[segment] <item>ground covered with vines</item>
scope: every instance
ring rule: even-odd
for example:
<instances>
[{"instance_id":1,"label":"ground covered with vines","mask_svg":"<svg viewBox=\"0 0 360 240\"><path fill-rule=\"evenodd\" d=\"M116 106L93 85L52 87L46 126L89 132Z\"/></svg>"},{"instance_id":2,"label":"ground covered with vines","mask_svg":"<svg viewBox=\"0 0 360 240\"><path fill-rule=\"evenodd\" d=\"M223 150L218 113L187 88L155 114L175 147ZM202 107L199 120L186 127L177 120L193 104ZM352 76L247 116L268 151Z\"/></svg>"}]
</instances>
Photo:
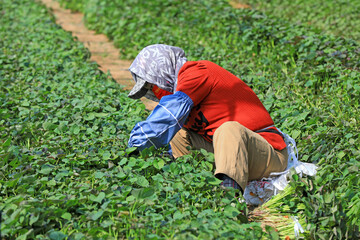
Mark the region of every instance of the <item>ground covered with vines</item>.
<instances>
[{"instance_id":1,"label":"ground covered with vines","mask_svg":"<svg viewBox=\"0 0 360 240\"><path fill-rule=\"evenodd\" d=\"M136 121L144 120L148 113L140 102L129 99L126 92L106 74L99 71L96 64L89 61L89 51L55 23L51 13L39 3L29 0L16 1L0 0L0 157L0 189L1 233L4 238L35 239L49 238L54 239L123 238L170 239L198 238L221 239L237 238L246 239L277 238L284 236L270 227L262 228L258 222L248 222L242 213L248 211L245 205L238 202L231 191L225 193L218 188L219 181L213 177L213 156L205 151L193 153L175 161L162 156L161 151L147 150L138 157L127 157L125 148L129 133ZM59 1L65 6L84 13L88 27L109 36L125 57L131 59L145 46L156 42L182 47L190 60L204 59L213 61L240 77L254 89L281 130L290 134L297 142L301 161L316 163L319 167L316 177L301 179L294 176L291 184L292 192L281 199L281 203L273 206L274 210L292 216L297 216L305 220L303 237L308 239L355 238L359 236L360 195L359 191L360 143L359 137L360 45L353 39L321 34L316 30L254 10L232 8L227 1L203 0L199 1L84 0L80 1Z\"/></svg>"}]
</instances>

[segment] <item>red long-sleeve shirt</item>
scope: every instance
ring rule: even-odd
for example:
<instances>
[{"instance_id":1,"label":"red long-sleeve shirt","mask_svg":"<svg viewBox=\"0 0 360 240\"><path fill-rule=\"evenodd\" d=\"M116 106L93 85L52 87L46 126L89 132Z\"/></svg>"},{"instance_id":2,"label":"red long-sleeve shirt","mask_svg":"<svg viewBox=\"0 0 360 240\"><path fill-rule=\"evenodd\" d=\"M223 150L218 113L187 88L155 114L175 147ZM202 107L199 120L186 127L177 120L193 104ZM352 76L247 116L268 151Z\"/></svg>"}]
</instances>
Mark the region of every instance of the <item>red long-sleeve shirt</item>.
<instances>
[{"instance_id":1,"label":"red long-sleeve shirt","mask_svg":"<svg viewBox=\"0 0 360 240\"><path fill-rule=\"evenodd\" d=\"M275 124L270 115L252 89L237 77L218 65L209 61L202 60L202 61L187 61L180 70L178 76L178 81L176 91L181 91L186 94L192 99L194 106L184 127L198 133L204 137L207 141L212 142L212 137L215 131L219 126L228 121L236 121L252 131L256 131ZM267 140L275 149L280 150L284 149L286 145L282 137L278 134L270 132L262 132L258 133Z\"/></svg>"}]
</instances>

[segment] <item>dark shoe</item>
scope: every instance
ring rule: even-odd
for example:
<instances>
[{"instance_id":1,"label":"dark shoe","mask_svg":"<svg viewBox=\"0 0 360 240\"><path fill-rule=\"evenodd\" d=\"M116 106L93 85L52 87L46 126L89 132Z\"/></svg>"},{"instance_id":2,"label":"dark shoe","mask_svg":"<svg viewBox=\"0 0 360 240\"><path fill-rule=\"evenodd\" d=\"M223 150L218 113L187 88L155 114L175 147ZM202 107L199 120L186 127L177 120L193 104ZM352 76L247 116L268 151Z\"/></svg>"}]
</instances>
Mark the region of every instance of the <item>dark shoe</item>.
<instances>
[{"instance_id":1,"label":"dark shoe","mask_svg":"<svg viewBox=\"0 0 360 240\"><path fill-rule=\"evenodd\" d=\"M219 184L224 187L226 187L224 188L231 187L237 189L241 191L242 190L241 188L236 181L226 175L222 175L221 181L222 179L223 181L223 182Z\"/></svg>"}]
</instances>

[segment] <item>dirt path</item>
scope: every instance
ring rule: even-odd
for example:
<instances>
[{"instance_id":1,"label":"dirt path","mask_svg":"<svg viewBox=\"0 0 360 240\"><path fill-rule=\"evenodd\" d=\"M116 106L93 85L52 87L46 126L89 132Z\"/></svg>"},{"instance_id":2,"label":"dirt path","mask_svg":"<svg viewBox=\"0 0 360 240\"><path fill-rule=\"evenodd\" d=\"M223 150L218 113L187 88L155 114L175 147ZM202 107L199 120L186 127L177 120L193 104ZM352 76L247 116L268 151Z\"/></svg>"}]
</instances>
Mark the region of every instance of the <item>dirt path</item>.
<instances>
[{"instance_id":1,"label":"dirt path","mask_svg":"<svg viewBox=\"0 0 360 240\"><path fill-rule=\"evenodd\" d=\"M251 8L251 6L247 4L243 3L243 1L241 0L232 0L228 2L230 3L230 5L234 8L239 8L237 9L244 8Z\"/></svg>"},{"instance_id":2,"label":"dirt path","mask_svg":"<svg viewBox=\"0 0 360 240\"><path fill-rule=\"evenodd\" d=\"M112 76L119 84L123 85L125 90L130 90L134 84L134 82L130 73L127 69L130 67L131 61L120 59L119 51L114 45L104 34L96 34L95 31L88 30L85 26L83 20L83 14L79 13L72 13L70 10L61 8L58 2L54 0L42 0L42 3L52 10L57 22L64 30L69 31L91 51L91 60L97 62L103 72L107 72L109 71ZM156 103L145 98L141 98L147 109L152 110L156 105Z\"/></svg>"}]
</instances>

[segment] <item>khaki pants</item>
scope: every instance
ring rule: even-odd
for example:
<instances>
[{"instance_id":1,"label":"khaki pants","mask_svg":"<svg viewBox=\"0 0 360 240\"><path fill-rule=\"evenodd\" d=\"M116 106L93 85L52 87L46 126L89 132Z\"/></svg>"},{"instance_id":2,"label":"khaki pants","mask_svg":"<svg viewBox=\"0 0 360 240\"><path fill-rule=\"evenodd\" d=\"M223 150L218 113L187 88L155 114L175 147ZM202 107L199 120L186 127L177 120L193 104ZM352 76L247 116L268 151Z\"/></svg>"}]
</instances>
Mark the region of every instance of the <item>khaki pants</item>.
<instances>
[{"instance_id":1,"label":"khaki pants","mask_svg":"<svg viewBox=\"0 0 360 240\"><path fill-rule=\"evenodd\" d=\"M216 170L214 176L218 176L223 173L236 181L241 187L244 190L248 182L252 180L258 180L264 177L268 177L270 173L283 171L286 169L288 156L286 148L280 151L275 150L265 139L258 134L246 128L237 122L226 122L217 129L213 137L213 143L209 143L201 136L196 133L183 128L175 135L170 144L175 158L188 154L189 150L185 147L189 146L193 149L203 149L214 153Z\"/></svg>"}]
</instances>

